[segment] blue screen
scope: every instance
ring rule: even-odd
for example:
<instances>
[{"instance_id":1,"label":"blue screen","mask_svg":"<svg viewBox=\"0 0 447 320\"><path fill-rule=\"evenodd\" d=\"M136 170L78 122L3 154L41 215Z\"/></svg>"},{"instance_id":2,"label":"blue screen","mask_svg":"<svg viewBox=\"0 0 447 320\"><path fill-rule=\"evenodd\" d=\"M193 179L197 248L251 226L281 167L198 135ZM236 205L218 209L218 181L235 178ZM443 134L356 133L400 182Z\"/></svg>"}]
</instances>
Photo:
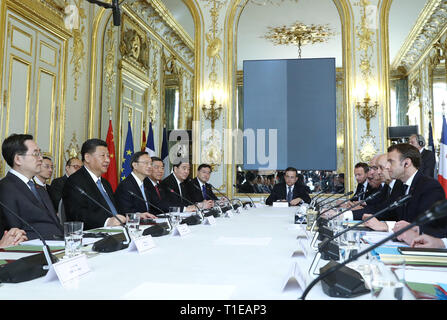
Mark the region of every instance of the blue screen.
<instances>
[{"instance_id":1,"label":"blue screen","mask_svg":"<svg viewBox=\"0 0 447 320\"><path fill-rule=\"evenodd\" d=\"M295 167L299 170L336 170L336 81L335 58L310 59L260 60L248 60L244 62L244 169L248 170L269 169L282 170L290 166Z\"/></svg>"}]
</instances>

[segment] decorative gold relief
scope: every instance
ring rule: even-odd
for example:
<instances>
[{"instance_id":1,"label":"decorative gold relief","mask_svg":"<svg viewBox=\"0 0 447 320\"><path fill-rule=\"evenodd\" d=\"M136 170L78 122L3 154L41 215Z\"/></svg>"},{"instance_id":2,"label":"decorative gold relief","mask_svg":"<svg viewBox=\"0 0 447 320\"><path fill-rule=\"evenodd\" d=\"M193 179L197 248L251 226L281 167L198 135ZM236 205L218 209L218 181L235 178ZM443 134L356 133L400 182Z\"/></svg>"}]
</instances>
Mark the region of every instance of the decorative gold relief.
<instances>
[{"instance_id":1,"label":"decorative gold relief","mask_svg":"<svg viewBox=\"0 0 447 320\"><path fill-rule=\"evenodd\" d=\"M104 84L107 90L107 102L109 111L111 117L111 108L112 110L111 101L111 97L114 87L115 89L116 77L115 67L116 55L116 44L114 28L112 22L107 31L106 36L106 46L105 51L106 49L105 61L104 66L105 80Z\"/></svg>"},{"instance_id":2,"label":"decorative gold relief","mask_svg":"<svg viewBox=\"0 0 447 320\"><path fill-rule=\"evenodd\" d=\"M147 38L146 34L140 30L138 32L136 28L132 28L129 23L128 29L123 32L122 35L120 47L120 51L123 59L131 63L134 67L141 68L144 73L148 72L149 66L149 50Z\"/></svg>"},{"instance_id":3,"label":"decorative gold relief","mask_svg":"<svg viewBox=\"0 0 447 320\"><path fill-rule=\"evenodd\" d=\"M222 161L223 153L221 149L222 142L218 132L213 129L209 129L202 132L202 149L201 158L203 162L211 165L213 171L216 171Z\"/></svg>"},{"instance_id":4,"label":"decorative gold relief","mask_svg":"<svg viewBox=\"0 0 447 320\"><path fill-rule=\"evenodd\" d=\"M294 45L298 47L298 58L301 58L301 47L307 44L324 43L328 41L331 36L336 35L328 25L314 25L316 24L306 25L298 21L289 27L284 26L278 27L268 27L268 32L262 37L270 41L277 45Z\"/></svg>"},{"instance_id":5,"label":"decorative gold relief","mask_svg":"<svg viewBox=\"0 0 447 320\"><path fill-rule=\"evenodd\" d=\"M85 10L82 7L81 0L74 0L76 6L78 10L80 20L79 29L73 29L73 39L72 56L70 62L73 66L74 88L74 99L76 102L78 94L79 80L81 76L81 72L84 64L85 55L85 51L83 39L85 30L85 27L82 20L86 18Z\"/></svg>"},{"instance_id":6,"label":"decorative gold relief","mask_svg":"<svg viewBox=\"0 0 447 320\"><path fill-rule=\"evenodd\" d=\"M360 160L360 161L368 163L378 152L378 150L375 146L374 140L375 136L370 136L364 135L366 136L362 136L361 149L358 153L357 156Z\"/></svg>"},{"instance_id":7,"label":"decorative gold relief","mask_svg":"<svg viewBox=\"0 0 447 320\"><path fill-rule=\"evenodd\" d=\"M75 132L73 132L73 135L70 143L67 150L65 151L66 155L65 160L67 160L74 157L78 157L78 156L80 153L80 151Z\"/></svg>"}]
</instances>

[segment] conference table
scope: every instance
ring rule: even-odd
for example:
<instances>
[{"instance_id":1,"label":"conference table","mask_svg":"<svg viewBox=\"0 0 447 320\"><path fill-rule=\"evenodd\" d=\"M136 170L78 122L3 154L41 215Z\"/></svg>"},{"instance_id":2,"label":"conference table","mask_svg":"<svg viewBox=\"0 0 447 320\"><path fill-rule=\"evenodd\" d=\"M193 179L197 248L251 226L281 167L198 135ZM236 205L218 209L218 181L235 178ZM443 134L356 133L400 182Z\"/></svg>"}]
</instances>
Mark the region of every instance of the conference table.
<instances>
[{"instance_id":1,"label":"conference table","mask_svg":"<svg viewBox=\"0 0 447 320\"><path fill-rule=\"evenodd\" d=\"M172 300L297 300L302 294L297 285L284 289L292 267L296 265L306 274L312 259L301 255L292 255L298 250L297 239L299 225L294 224L295 208L258 207L234 213L232 217L220 217L215 219L215 224L208 225L202 224L189 226L191 233L182 236L170 234L165 236L152 238L157 247L140 254L126 249L110 253L100 253L88 258L90 272L64 286L58 280L47 282L42 278L17 284L0 284L0 299L149 299ZM321 284L317 284L308 295L307 299L332 299L323 292ZM411 293L404 289L404 299L412 299ZM369 293L354 299L370 299ZM327 261L320 260L320 266L326 265ZM307 284L311 281L309 276Z\"/></svg>"}]
</instances>

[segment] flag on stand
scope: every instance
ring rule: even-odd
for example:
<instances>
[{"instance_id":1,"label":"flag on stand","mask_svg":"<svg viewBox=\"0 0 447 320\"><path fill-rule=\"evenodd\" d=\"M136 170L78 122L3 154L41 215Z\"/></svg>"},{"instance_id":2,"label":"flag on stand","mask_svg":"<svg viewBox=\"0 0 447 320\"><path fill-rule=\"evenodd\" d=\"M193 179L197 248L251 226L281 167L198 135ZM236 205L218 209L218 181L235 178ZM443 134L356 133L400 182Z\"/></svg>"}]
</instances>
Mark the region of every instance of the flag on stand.
<instances>
[{"instance_id":1,"label":"flag on stand","mask_svg":"<svg viewBox=\"0 0 447 320\"><path fill-rule=\"evenodd\" d=\"M145 130L143 130L142 138L142 142L141 149L142 152L145 151L146 145L146 137Z\"/></svg>"},{"instance_id":2,"label":"flag on stand","mask_svg":"<svg viewBox=\"0 0 447 320\"><path fill-rule=\"evenodd\" d=\"M124 151L123 154L122 166L121 170L120 181L123 181L130 174L132 170L131 165L131 158L134 152L134 150L132 134L130 120L128 123L128 129L127 134Z\"/></svg>"},{"instance_id":3,"label":"flag on stand","mask_svg":"<svg viewBox=\"0 0 447 320\"><path fill-rule=\"evenodd\" d=\"M156 156L155 151L154 140L154 136L151 121L150 123L149 131L148 135L147 144L145 150L149 155L151 157Z\"/></svg>"},{"instance_id":4,"label":"flag on stand","mask_svg":"<svg viewBox=\"0 0 447 320\"><path fill-rule=\"evenodd\" d=\"M110 118L109 123L108 131L107 135L106 142L108 146L108 150L110 157L110 163L107 172L102 175L102 177L106 179L110 184L114 192L115 192L116 189L118 184L117 174L117 170L115 152L114 138L113 135L112 121Z\"/></svg>"},{"instance_id":5,"label":"flag on stand","mask_svg":"<svg viewBox=\"0 0 447 320\"><path fill-rule=\"evenodd\" d=\"M438 180L442 186L447 196L447 125L445 116L443 114L443 124L441 138L440 146L439 165L438 176Z\"/></svg>"},{"instance_id":6,"label":"flag on stand","mask_svg":"<svg viewBox=\"0 0 447 320\"><path fill-rule=\"evenodd\" d=\"M429 148L428 149L434 152L435 152L434 142L433 137L433 133L431 121L429 123L429 131L428 146Z\"/></svg>"},{"instance_id":7,"label":"flag on stand","mask_svg":"<svg viewBox=\"0 0 447 320\"><path fill-rule=\"evenodd\" d=\"M166 128L165 126L163 129L163 136L161 152L161 158L163 162L165 170L164 171L164 178L170 175L169 164L169 157L168 144Z\"/></svg>"}]
</instances>

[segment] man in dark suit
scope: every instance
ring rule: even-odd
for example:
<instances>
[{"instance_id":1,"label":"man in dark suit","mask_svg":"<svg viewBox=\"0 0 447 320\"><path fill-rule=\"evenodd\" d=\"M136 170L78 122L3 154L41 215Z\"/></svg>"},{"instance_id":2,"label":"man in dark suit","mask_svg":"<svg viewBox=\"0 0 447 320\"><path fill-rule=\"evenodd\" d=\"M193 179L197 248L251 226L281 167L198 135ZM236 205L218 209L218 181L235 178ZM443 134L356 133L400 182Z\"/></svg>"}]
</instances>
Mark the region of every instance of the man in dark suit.
<instances>
[{"instance_id":1,"label":"man in dark suit","mask_svg":"<svg viewBox=\"0 0 447 320\"><path fill-rule=\"evenodd\" d=\"M418 134L412 134L409 139L409 143L418 149L421 155L421 164L419 170L422 174L429 176L434 178L434 172L436 164L436 160L434 152L429 150L425 149L425 140L423 136Z\"/></svg>"},{"instance_id":2,"label":"man in dark suit","mask_svg":"<svg viewBox=\"0 0 447 320\"><path fill-rule=\"evenodd\" d=\"M41 151L31 135L19 134L14 134L5 139L2 145L2 154L6 162L11 168L5 177L0 182L0 201L7 207L18 215L32 226L46 239L59 239L63 238L63 229L60 223L47 192L39 186L36 186L32 178L40 172L42 163L42 155ZM1 210L5 223L6 229L17 228L24 230L28 239L34 239L38 238L37 233L17 218L6 209L2 207Z\"/></svg>"},{"instance_id":3,"label":"man in dark suit","mask_svg":"<svg viewBox=\"0 0 447 320\"><path fill-rule=\"evenodd\" d=\"M382 189L382 193L379 197L384 200L380 202L369 205L362 209L356 210L353 211L353 220L364 220L372 215L388 206L402 196L403 192L403 183L399 180L395 179L391 179L389 172L386 168L387 162L387 154L383 154L378 157L377 162L377 172L382 179L385 183ZM382 221L386 221L392 219L392 214L388 211L381 214L377 219Z\"/></svg>"},{"instance_id":4,"label":"man in dark suit","mask_svg":"<svg viewBox=\"0 0 447 320\"><path fill-rule=\"evenodd\" d=\"M44 156L43 155L43 159L41 167L41 171L34 177L33 176L33 181L38 185L39 185L44 188L48 191L49 187L50 186L46 183L50 180L54 170L53 162L50 157Z\"/></svg>"},{"instance_id":5,"label":"man in dark suit","mask_svg":"<svg viewBox=\"0 0 447 320\"><path fill-rule=\"evenodd\" d=\"M65 171L65 175L61 177L54 179L51 184L49 188L47 189L54 206L56 210L58 210L60 199L61 201L63 188L69 176L81 168L83 164L78 158L71 158L66 162Z\"/></svg>"},{"instance_id":6,"label":"man in dark suit","mask_svg":"<svg viewBox=\"0 0 447 320\"><path fill-rule=\"evenodd\" d=\"M126 218L122 215L118 214L117 208L117 204L114 198L113 191L109 183L106 179L101 177L107 170L110 163L110 158L106 142L99 139L89 139L82 144L81 151L82 159L84 166L68 177L67 181L64 186L62 196L67 221L83 221L85 230L108 226L120 226L120 221L125 224ZM80 192L77 188L81 189L102 206L98 205L88 197ZM112 215L117 218L113 218Z\"/></svg>"},{"instance_id":7,"label":"man in dark suit","mask_svg":"<svg viewBox=\"0 0 447 320\"><path fill-rule=\"evenodd\" d=\"M156 215L162 214L168 212L169 212L169 204L166 197L165 190L159 185L164 175L164 164L162 159L154 156L155 157L151 157L152 163L152 169L149 174L148 178L145 179L144 182L145 187L149 194L150 201L152 205L150 211Z\"/></svg>"},{"instance_id":8,"label":"man in dark suit","mask_svg":"<svg viewBox=\"0 0 447 320\"><path fill-rule=\"evenodd\" d=\"M412 194L412 198L407 203L407 204L392 211L392 219L397 221L394 225L380 222L373 227L374 230L382 230L386 231L390 229L395 232L406 226L431 207L435 202L445 199L445 194L443 189L437 180L424 175L418 170L421 160L419 151L413 146L409 144L396 144L388 147L388 162L386 168L389 172L391 178L400 180L404 183L402 195ZM447 236L447 218L443 218L427 224L421 227L415 227L398 237L398 240L411 244L412 242L421 232L432 236L441 238Z\"/></svg>"},{"instance_id":9,"label":"man in dark suit","mask_svg":"<svg viewBox=\"0 0 447 320\"><path fill-rule=\"evenodd\" d=\"M256 178L256 175L250 171L248 171L245 176L246 180L240 187L239 190L240 193L257 193L257 186L255 189L255 184L254 182Z\"/></svg>"},{"instance_id":10,"label":"man in dark suit","mask_svg":"<svg viewBox=\"0 0 447 320\"><path fill-rule=\"evenodd\" d=\"M190 172L190 164L185 162L180 162L173 165L173 172L161 182L160 186L165 190L166 200L169 204L170 207L180 207L182 211L196 211L196 206L191 204L187 201L178 196L178 194L190 201L193 202L192 199L189 199L189 195L185 184ZM195 204L201 209L208 209L212 207L211 202L209 201L205 201ZM173 190L174 192L170 191Z\"/></svg>"},{"instance_id":11,"label":"man in dark suit","mask_svg":"<svg viewBox=\"0 0 447 320\"><path fill-rule=\"evenodd\" d=\"M355 178L358 184L354 195L352 198L353 201L357 201L365 199L369 194L371 189L371 185L368 184L367 176L369 169L369 167L367 163L360 162L356 164L354 168L354 172Z\"/></svg>"},{"instance_id":12,"label":"man in dark suit","mask_svg":"<svg viewBox=\"0 0 447 320\"><path fill-rule=\"evenodd\" d=\"M188 181L186 187L189 197L192 202L202 202L206 200L218 200L218 199L213 192L212 188L210 184L208 184L212 170L211 166L207 164L201 164L198 168L197 173L197 177ZM214 205L214 203L211 204Z\"/></svg>"},{"instance_id":13,"label":"man in dark suit","mask_svg":"<svg viewBox=\"0 0 447 320\"><path fill-rule=\"evenodd\" d=\"M140 218L147 219L156 219L155 215L148 213L151 209L149 204L152 200L148 191L145 186L144 181L150 175L152 163L151 158L147 152L140 152L133 153L131 160L132 171L118 186L115 192L115 198L117 202L119 214L120 213L124 215L127 213L133 213L137 212L141 213ZM131 192L136 195L137 196L132 195Z\"/></svg>"},{"instance_id":14,"label":"man in dark suit","mask_svg":"<svg viewBox=\"0 0 447 320\"><path fill-rule=\"evenodd\" d=\"M272 191L266 201L266 205L272 205L274 201L282 200L286 200L290 206L294 206L298 205L302 202L310 203L311 201L310 197L306 190L305 186L297 183L297 169L290 167L285 170L285 174L284 176L285 182L277 184L274 186Z\"/></svg>"}]
</instances>

